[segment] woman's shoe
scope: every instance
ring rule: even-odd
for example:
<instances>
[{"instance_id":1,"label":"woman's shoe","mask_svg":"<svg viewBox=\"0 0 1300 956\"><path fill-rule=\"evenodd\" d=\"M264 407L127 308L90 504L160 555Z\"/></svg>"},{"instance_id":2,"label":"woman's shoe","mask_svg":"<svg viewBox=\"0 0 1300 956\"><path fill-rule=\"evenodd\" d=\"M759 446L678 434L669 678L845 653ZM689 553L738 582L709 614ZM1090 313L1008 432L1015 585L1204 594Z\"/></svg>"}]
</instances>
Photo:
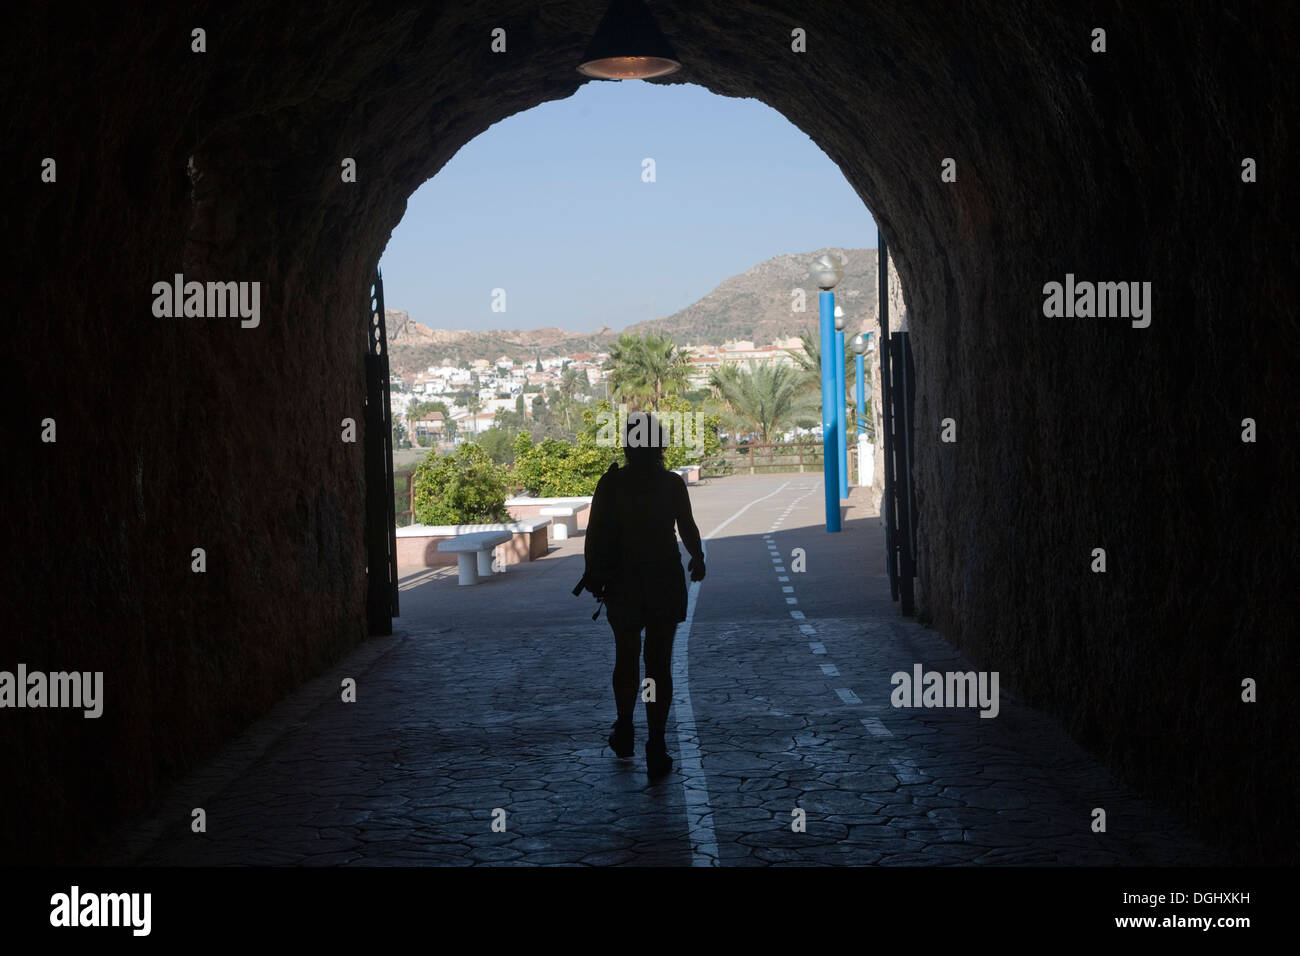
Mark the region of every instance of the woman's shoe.
<instances>
[{"instance_id":1,"label":"woman's shoe","mask_svg":"<svg viewBox=\"0 0 1300 956\"><path fill-rule=\"evenodd\" d=\"M610 747L619 758L633 757L635 751L634 746L634 735L632 721L628 720L616 720L608 739L608 743Z\"/></svg>"},{"instance_id":2,"label":"woman's shoe","mask_svg":"<svg viewBox=\"0 0 1300 956\"><path fill-rule=\"evenodd\" d=\"M666 775L671 771L673 762L667 751L665 742L661 739L657 741L647 740L645 746L646 767L648 778L657 779Z\"/></svg>"}]
</instances>

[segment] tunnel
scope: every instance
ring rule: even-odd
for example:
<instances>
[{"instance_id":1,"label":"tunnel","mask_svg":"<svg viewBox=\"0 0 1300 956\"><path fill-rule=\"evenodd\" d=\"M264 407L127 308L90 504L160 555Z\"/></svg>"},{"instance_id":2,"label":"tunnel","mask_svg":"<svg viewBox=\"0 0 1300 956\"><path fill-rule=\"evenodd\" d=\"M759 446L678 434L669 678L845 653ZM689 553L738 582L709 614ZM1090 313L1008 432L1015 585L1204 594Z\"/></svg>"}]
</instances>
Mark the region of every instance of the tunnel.
<instances>
[{"instance_id":1,"label":"tunnel","mask_svg":"<svg viewBox=\"0 0 1300 956\"><path fill-rule=\"evenodd\" d=\"M770 104L834 160L876 219L905 287L915 365L916 616L1139 789L1240 861L1296 863L1297 762L1296 521L1294 411L1282 403L1295 373L1294 131L1296 23L1283 4L1003 3L662 0L649 5L684 66L667 79ZM4 861L83 862L99 839L301 685L368 637L364 443L339 440L344 418L364 425L369 296L377 263L411 193L489 125L593 82L575 71L605 3L322 3L301 9L234 1L225 4L30 6L14 11L6 85L11 395L3 665L104 672L106 709L93 721L51 710L3 713L4 817ZM259 321L156 315L153 287L180 274L187 281L260 283ZM1146 324L1123 315L1049 314L1049 283L1145 287Z\"/></svg>"}]
</instances>

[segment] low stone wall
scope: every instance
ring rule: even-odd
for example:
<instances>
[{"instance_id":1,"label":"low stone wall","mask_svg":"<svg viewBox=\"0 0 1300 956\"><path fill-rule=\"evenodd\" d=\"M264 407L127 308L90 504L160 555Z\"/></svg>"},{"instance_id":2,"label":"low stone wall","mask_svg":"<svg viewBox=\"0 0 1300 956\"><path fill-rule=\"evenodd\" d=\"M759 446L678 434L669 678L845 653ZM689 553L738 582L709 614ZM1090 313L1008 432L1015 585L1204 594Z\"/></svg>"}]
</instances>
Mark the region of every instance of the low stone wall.
<instances>
[{"instance_id":1,"label":"low stone wall","mask_svg":"<svg viewBox=\"0 0 1300 956\"><path fill-rule=\"evenodd\" d=\"M505 505L512 519L519 520L539 517L542 507L560 507L585 503L589 506L593 500L591 496L583 496L547 498L524 496L517 496L506 501ZM575 515L578 531L583 531L587 528L590 511L590 507L579 510Z\"/></svg>"},{"instance_id":2,"label":"low stone wall","mask_svg":"<svg viewBox=\"0 0 1300 956\"><path fill-rule=\"evenodd\" d=\"M548 552L548 528L552 519L537 516L506 523L447 526L413 525L396 530L397 563L399 568L457 565L457 554L438 552L438 543L460 535L484 531L507 530L512 532L512 539L494 549L494 557L507 565L527 562L543 556Z\"/></svg>"}]
</instances>

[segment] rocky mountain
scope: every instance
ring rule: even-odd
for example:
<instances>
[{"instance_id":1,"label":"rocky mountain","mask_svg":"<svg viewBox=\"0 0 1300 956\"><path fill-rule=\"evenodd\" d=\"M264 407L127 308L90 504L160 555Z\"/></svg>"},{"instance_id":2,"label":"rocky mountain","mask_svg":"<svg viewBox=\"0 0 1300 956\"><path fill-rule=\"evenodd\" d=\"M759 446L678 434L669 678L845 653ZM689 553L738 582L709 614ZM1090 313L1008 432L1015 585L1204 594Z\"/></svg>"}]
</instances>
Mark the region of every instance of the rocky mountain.
<instances>
[{"instance_id":1,"label":"rocky mountain","mask_svg":"<svg viewBox=\"0 0 1300 956\"><path fill-rule=\"evenodd\" d=\"M875 322L877 311L877 250L830 247L809 252L776 256L726 280L701 299L673 315L634 324L625 331L668 334L679 344L718 345L731 339L752 340L758 345L803 332L815 332L818 326L818 290L810 279L810 262L827 251L845 263L844 278L836 289L836 303L844 309L850 333ZM581 352L599 352L617 339L619 332L608 328L582 333L557 329L468 331L433 329L412 319L406 311L386 310L386 323L392 368L401 375L421 371L431 365L507 356L522 361ZM797 303L793 290L803 288L804 312L791 311Z\"/></svg>"},{"instance_id":2,"label":"rocky mountain","mask_svg":"<svg viewBox=\"0 0 1300 956\"><path fill-rule=\"evenodd\" d=\"M745 272L724 281L703 298L671 316L631 325L627 331L665 333L681 344L716 345L730 339L750 340L761 345L779 338L817 331L819 318L818 290L810 278L810 262L822 253L830 253L845 263L844 277L835 290L836 304L844 309L848 330L855 331L874 323L878 309L877 275L878 257L876 249L847 249L830 247L805 253L782 255L768 259ZM803 289L804 312L791 311L797 303L793 290Z\"/></svg>"}]
</instances>

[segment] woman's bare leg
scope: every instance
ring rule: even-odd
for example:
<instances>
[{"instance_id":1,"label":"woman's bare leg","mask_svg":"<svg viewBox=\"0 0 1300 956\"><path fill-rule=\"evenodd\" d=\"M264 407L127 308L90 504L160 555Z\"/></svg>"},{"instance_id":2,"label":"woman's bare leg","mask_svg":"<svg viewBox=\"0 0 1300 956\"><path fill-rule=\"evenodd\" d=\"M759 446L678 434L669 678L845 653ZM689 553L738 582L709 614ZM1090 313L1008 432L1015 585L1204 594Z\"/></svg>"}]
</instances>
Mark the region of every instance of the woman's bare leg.
<instances>
[{"instance_id":1,"label":"woman's bare leg","mask_svg":"<svg viewBox=\"0 0 1300 956\"><path fill-rule=\"evenodd\" d=\"M646 677L654 681L655 700L646 704L650 741L663 741L673 690L671 663L673 642L677 623L661 623L651 622L647 625L644 652Z\"/></svg>"}]
</instances>

